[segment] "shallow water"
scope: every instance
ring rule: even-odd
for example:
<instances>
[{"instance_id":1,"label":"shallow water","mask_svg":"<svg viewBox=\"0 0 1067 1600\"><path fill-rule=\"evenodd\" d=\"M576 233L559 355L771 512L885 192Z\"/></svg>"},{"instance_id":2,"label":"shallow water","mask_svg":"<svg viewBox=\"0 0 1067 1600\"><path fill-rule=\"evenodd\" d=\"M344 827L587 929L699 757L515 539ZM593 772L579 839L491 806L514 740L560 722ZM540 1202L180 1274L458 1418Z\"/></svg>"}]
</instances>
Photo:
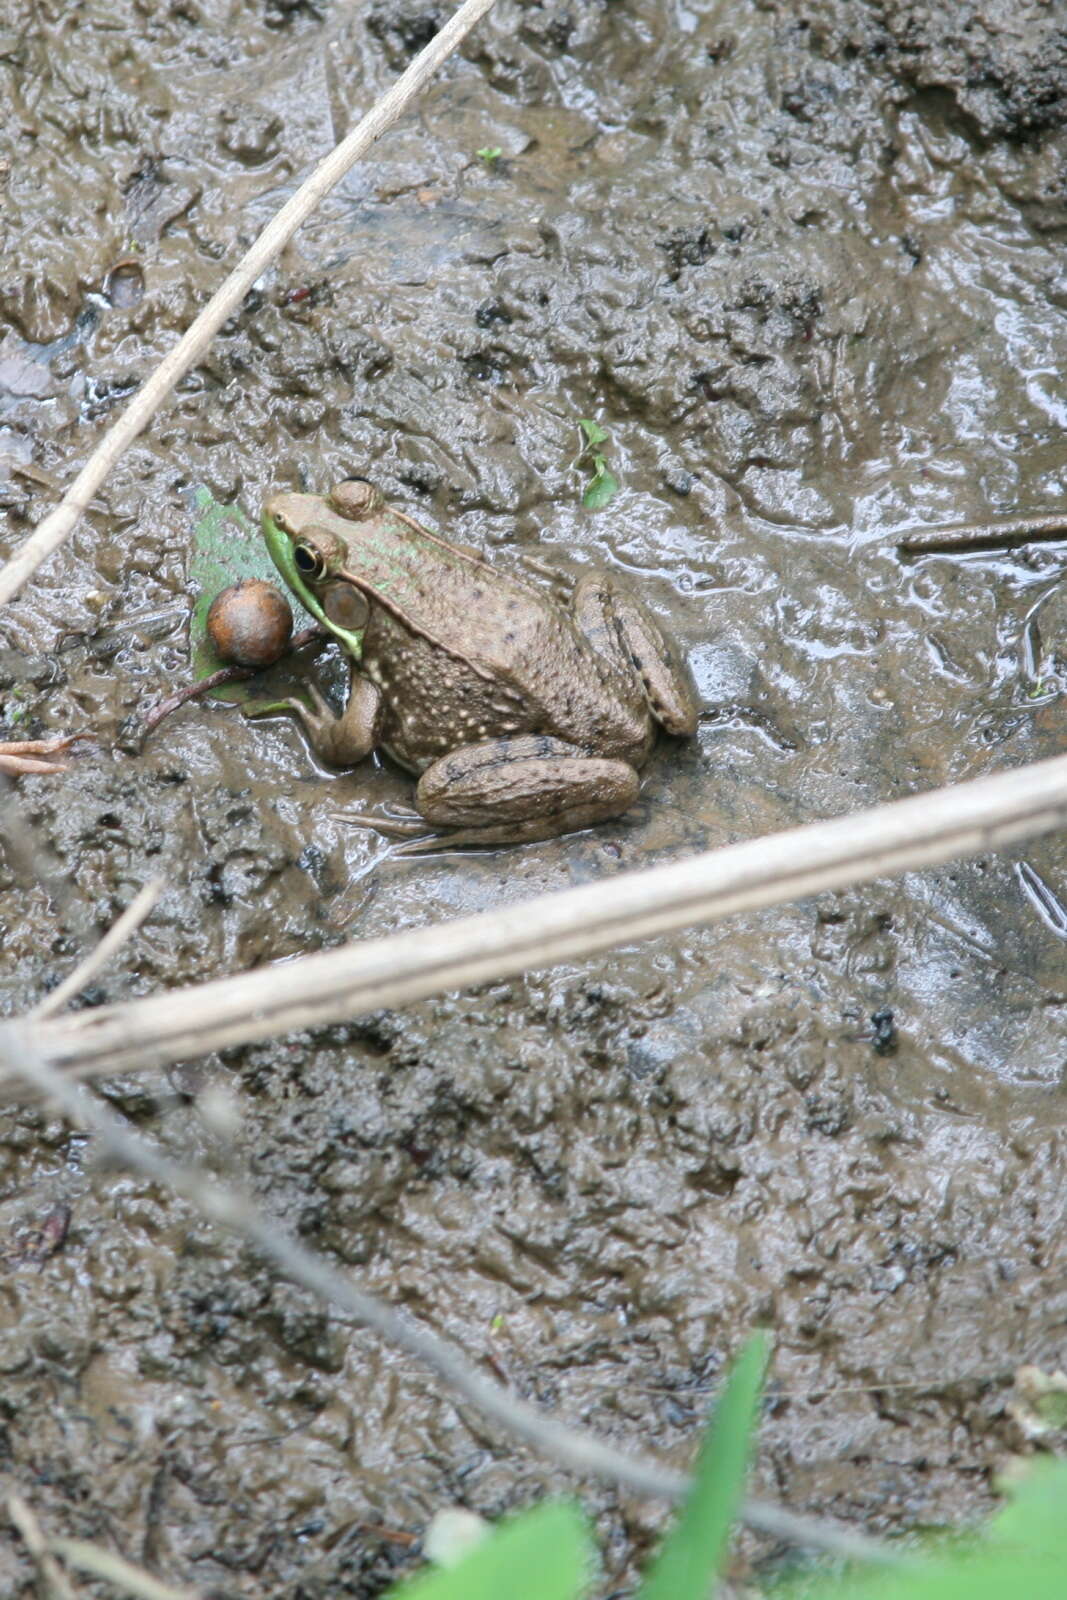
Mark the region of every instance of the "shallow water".
<instances>
[{"instance_id":1,"label":"shallow water","mask_svg":"<svg viewBox=\"0 0 1067 1600\"><path fill-rule=\"evenodd\" d=\"M17 793L47 887L12 869L0 881L3 1007L13 1013L44 994L149 876L167 876L160 908L91 998L121 998L488 906L1048 755L1063 747L1062 545L903 558L894 541L906 527L1060 509L1067 328L1062 179L1067 43L1041 6L1020 35L1006 7L914 4L536 5L504 1L411 117L330 197L109 482L90 518L0 620L1 734L93 727L101 742L62 778L23 780ZM1015 1368L1062 1363L1067 979L1054 907L1067 893L1062 840L789 907L489 989L117 1084L113 1098L170 1146L251 1179L266 1206L534 1396L627 1442L687 1460L725 1362L755 1321L774 1331L774 1384L761 1436L759 1486L790 1504L883 1530L970 1518L987 1505L989 1473L1020 1441L1004 1410ZM50 1528L106 1540L167 1576L219 1595L375 1595L412 1554L365 1524L419 1533L434 1509L457 1501L492 1516L563 1481L455 1410L425 1376L317 1310L142 1183L99 1170L61 1125L30 1111L4 1119L2 1211L10 1239L0 1350L14 1474ZM133 756L123 724L184 676L192 484L255 509L270 484L324 486L364 472L416 515L509 566L528 549L577 571L602 562L639 585L688 650L706 708L696 740L660 748L626 822L521 850L403 862L332 816L341 805L407 799L408 779L382 766L339 777L317 770L288 720L247 724L223 706L187 707ZM427 36L433 6L152 8L101 0L46 23L39 7L0 6L0 71L11 106L0 222L0 554L14 548L51 502L11 461L65 478L264 220ZM607 1588L626 1583L660 1516L597 1488L583 1492L604 1540ZM582 510L578 417L598 418L621 490L603 513ZM220 1083L235 1096L242 1128L228 1146L188 1106ZM143 298L111 306L107 272L132 254L144 270ZM65 1205L70 1231L44 1262L18 1241ZM892 1009L897 1050L877 1053L871 1014ZM15 1544L0 1547L7 1587L30 1592ZM777 1555L751 1540L739 1568Z\"/></svg>"}]
</instances>

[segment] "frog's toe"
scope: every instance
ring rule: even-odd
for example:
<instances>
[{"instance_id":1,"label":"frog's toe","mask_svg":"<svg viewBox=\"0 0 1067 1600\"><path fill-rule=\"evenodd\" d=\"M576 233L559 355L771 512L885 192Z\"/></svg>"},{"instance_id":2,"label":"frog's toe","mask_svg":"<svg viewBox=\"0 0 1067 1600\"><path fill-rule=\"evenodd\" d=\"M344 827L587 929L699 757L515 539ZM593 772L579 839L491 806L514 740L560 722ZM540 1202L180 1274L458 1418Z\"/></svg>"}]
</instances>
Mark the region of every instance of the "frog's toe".
<instances>
[{"instance_id":1,"label":"frog's toe","mask_svg":"<svg viewBox=\"0 0 1067 1600\"><path fill-rule=\"evenodd\" d=\"M679 738L692 737L697 730L700 707L696 691L683 665L678 664L669 672L648 673L644 677L644 685L652 713L666 733Z\"/></svg>"},{"instance_id":2,"label":"frog's toe","mask_svg":"<svg viewBox=\"0 0 1067 1600\"><path fill-rule=\"evenodd\" d=\"M469 839L451 834L442 834L425 831L425 824L421 837L413 838L398 846L390 852L391 856L414 857L429 856L464 844L477 842L473 836Z\"/></svg>"},{"instance_id":3,"label":"frog's toe","mask_svg":"<svg viewBox=\"0 0 1067 1600\"><path fill-rule=\"evenodd\" d=\"M399 808L395 811L370 812L334 811L328 813L331 819L351 826L371 829L389 837L408 839L420 835L427 838L427 824L424 818L417 813L406 808Z\"/></svg>"}]
</instances>

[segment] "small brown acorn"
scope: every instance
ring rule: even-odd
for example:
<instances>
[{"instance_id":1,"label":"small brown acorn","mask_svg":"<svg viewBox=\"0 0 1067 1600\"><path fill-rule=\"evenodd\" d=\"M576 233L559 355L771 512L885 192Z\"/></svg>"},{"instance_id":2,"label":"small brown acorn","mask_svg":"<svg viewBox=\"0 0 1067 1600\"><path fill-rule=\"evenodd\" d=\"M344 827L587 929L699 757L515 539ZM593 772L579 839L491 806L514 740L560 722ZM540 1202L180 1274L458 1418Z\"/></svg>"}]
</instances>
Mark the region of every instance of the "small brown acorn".
<instances>
[{"instance_id":1,"label":"small brown acorn","mask_svg":"<svg viewBox=\"0 0 1067 1600\"><path fill-rule=\"evenodd\" d=\"M288 600L276 586L264 580L246 579L221 591L210 606L206 621L207 634L218 657L224 662L255 669L267 667L279 660L288 646L293 631L293 615Z\"/></svg>"}]
</instances>

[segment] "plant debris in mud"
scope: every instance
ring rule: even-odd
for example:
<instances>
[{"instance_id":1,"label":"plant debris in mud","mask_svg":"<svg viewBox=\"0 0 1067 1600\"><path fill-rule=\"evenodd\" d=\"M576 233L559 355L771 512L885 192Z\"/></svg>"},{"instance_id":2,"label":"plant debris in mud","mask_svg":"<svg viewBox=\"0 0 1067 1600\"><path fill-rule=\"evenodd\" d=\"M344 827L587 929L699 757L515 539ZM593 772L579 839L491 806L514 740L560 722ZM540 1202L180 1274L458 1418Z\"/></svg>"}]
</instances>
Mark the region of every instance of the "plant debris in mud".
<instances>
[{"instance_id":1,"label":"plant debris in mud","mask_svg":"<svg viewBox=\"0 0 1067 1600\"><path fill-rule=\"evenodd\" d=\"M583 493L582 504L587 510L601 510L613 499L618 490L618 481L608 468L606 457L599 448L609 440L609 435L594 419L580 418L579 426L584 436L584 444L577 462L587 459L592 473Z\"/></svg>"}]
</instances>

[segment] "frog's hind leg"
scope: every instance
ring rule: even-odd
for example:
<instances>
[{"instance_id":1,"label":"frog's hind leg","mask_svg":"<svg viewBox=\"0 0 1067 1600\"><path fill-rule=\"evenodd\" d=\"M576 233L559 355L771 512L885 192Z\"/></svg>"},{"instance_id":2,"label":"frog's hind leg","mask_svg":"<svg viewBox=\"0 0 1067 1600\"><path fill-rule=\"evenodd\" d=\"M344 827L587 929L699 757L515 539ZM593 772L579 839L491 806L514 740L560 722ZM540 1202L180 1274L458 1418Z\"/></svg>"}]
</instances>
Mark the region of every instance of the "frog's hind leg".
<instances>
[{"instance_id":1,"label":"frog's hind leg","mask_svg":"<svg viewBox=\"0 0 1067 1600\"><path fill-rule=\"evenodd\" d=\"M699 706L691 675L676 646L667 638L652 612L633 593L602 572L586 574L576 586L572 603L576 624L595 649L630 675L638 675L654 717L669 734L688 738L696 731Z\"/></svg>"},{"instance_id":2,"label":"frog's hind leg","mask_svg":"<svg viewBox=\"0 0 1067 1600\"><path fill-rule=\"evenodd\" d=\"M509 844L541 840L587 827L623 813L632 805L639 791L638 773L626 762L590 756L561 740L541 735L524 735L465 746L433 763L421 776L416 793L417 811L441 836L403 847L407 854L462 845Z\"/></svg>"}]
</instances>

